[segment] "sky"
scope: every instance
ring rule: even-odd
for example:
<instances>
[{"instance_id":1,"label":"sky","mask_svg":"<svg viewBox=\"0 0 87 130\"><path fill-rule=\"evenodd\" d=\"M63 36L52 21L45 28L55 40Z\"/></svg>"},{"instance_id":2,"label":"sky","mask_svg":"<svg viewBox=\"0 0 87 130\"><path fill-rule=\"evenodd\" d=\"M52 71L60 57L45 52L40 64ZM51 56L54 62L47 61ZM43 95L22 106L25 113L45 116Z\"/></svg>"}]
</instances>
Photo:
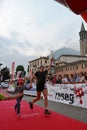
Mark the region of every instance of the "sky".
<instances>
[{"instance_id":1,"label":"sky","mask_svg":"<svg viewBox=\"0 0 87 130\"><path fill-rule=\"evenodd\" d=\"M2 68L6 66L10 68L13 61L15 62L15 68L19 65L23 65L26 71L28 64L29 60L30 61L40 57L41 56L46 56L50 54L51 50L53 50L54 51L63 47L72 48L78 50L80 50L79 39L79 34L81 27L82 21L84 24L86 29L86 24L84 20L78 15L74 14L72 11L60 4L53 0L0 0L0 63L3 63Z\"/></svg>"}]
</instances>

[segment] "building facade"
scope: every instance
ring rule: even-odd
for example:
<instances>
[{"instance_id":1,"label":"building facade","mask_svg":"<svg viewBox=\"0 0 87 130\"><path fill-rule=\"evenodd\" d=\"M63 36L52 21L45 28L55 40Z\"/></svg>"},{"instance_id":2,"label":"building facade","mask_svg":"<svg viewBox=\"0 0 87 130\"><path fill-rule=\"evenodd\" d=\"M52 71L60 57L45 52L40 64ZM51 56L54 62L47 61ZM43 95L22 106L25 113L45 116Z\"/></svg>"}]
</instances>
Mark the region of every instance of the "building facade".
<instances>
[{"instance_id":1,"label":"building facade","mask_svg":"<svg viewBox=\"0 0 87 130\"><path fill-rule=\"evenodd\" d=\"M70 76L71 74L79 74L80 72L87 73L87 60L80 60L80 61L72 62L72 63L64 63L63 65L62 63L59 63L56 65L56 73L57 75L62 75L63 76L63 75L69 75ZM62 64L62 65L61 64Z\"/></svg>"},{"instance_id":2,"label":"building facade","mask_svg":"<svg viewBox=\"0 0 87 130\"><path fill-rule=\"evenodd\" d=\"M49 58L47 57L41 57L34 60L30 61L29 62L29 72L31 69L34 74L36 71L38 71L39 67L42 65L44 65L45 68L48 67L49 63Z\"/></svg>"}]
</instances>

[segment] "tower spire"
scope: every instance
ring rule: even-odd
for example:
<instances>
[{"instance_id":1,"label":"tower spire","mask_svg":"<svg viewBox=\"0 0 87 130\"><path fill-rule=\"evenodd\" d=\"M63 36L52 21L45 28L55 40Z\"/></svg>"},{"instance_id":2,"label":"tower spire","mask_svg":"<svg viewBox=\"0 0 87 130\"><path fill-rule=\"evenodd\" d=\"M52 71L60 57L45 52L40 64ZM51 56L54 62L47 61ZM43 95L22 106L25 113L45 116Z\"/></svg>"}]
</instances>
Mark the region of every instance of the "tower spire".
<instances>
[{"instance_id":1,"label":"tower spire","mask_svg":"<svg viewBox=\"0 0 87 130\"><path fill-rule=\"evenodd\" d=\"M83 22L82 23L80 32L81 31L85 31L85 28Z\"/></svg>"},{"instance_id":2,"label":"tower spire","mask_svg":"<svg viewBox=\"0 0 87 130\"><path fill-rule=\"evenodd\" d=\"M79 33L80 39L80 54L83 55L87 55L87 31L86 31L83 23L82 21L81 29Z\"/></svg>"}]
</instances>

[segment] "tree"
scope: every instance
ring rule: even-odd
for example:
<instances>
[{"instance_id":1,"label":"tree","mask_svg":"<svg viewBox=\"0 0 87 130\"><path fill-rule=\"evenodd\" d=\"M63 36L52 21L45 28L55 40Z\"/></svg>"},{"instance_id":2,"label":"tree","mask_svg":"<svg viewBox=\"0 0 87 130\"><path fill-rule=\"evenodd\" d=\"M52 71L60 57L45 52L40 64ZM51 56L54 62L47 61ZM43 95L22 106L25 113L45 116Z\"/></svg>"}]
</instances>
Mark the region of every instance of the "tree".
<instances>
[{"instance_id":1,"label":"tree","mask_svg":"<svg viewBox=\"0 0 87 130\"><path fill-rule=\"evenodd\" d=\"M5 66L2 70L1 68L1 76L3 77L2 80L3 81L7 80L5 79L10 79L10 69L6 67Z\"/></svg>"},{"instance_id":2,"label":"tree","mask_svg":"<svg viewBox=\"0 0 87 130\"><path fill-rule=\"evenodd\" d=\"M20 70L20 73L21 71L20 76L23 77L26 75L26 72L23 65L18 65L16 68L16 75L18 71L19 72Z\"/></svg>"}]
</instances>

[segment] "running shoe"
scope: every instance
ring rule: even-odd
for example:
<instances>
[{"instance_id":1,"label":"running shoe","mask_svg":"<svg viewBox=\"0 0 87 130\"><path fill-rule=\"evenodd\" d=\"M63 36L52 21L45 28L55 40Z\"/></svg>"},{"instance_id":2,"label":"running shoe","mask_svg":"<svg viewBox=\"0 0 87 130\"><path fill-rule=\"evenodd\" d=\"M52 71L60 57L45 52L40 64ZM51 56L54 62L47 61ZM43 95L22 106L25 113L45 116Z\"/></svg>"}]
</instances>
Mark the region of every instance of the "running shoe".
<instances>
[{"instance_id":1,"label":"running shoe","mask_svg":"<svg viewBox=\"0 0 87 130\"><path fill-rule=\"evenodd\" d=\"M29 102L30 109L33 109L33 103L31 102Z\"/></svg>"},{"instance_id":2,"label":"running shoe","mask_svg":"<svg viewBox=\"0 0 87 130\"><path fill-rule=\"evenodd\" d=\"M45 109L44 114L46 114L50 115L51 113L49 110Z\"/></svg>"},{"instance_id":3,"label":"running shoe","mask_svg":"<svg viewBox=\"0 0 87 130\"><path fill-rule=\"evenodd\" d=\"M21 116L20 112L18 115L17 113L17 118L20 118Z\"/></svg>"}]
</instances>

